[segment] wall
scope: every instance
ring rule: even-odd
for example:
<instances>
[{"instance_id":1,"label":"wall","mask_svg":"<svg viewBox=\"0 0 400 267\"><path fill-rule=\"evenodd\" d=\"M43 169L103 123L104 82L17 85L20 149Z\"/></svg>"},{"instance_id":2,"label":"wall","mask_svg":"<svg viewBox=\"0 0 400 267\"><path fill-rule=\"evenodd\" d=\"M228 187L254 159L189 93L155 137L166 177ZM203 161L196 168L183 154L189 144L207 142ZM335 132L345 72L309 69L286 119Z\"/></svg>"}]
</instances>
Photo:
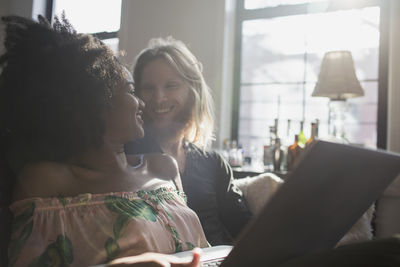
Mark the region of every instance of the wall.
<instances>
[{"instance_id":1,"label":"wall","mask_svg":"<svg viewBox=\"0 0 400 267\"><path fill-rule=\"evenodd\" d=\"M9 9L9 4L10 0L4 0L0 1L0 16L3 16L7 14Z\"/></svg>"},{"instance_id":2,"label":"wall","mask_svg":"<svg viewBox=\"0 0 400 267\"><path fill-rule=\"evenodd\" d=\"M45 4L46 0L0 0L0 17L7 15L17 15L32 18L32 14L38 14L44 14L45 8ZM3 45L4 31L4 27L1 22L0 31L0 52L2 55L4 49Z\"/></svg>"},{"instance_id":3,"label":"wall","mask_svg":"<svg viewBox=\"0 0 400 267\"><path fill-rule=\"evenodd\" d=\"M390 5L390 12L389 47L389 85L388 108L389 109L388 116L388 149L400 153L400 1L396 0L391 0Z\"/></svg>"},{"instance_id":4,"label":"wall","mask_svg":"<svg viewBox=\"0 0 400 267\"><path fill-rule=\"evenodd\" d=\"M123 0L122 7L120 36L120 49L127 51L127 56L125 60L129 63L133 63L135 57L147 44L149 40L154 37L165 37L170 35L177 39L182 40L196 56L203 65L203 73L208 84L211 88L215 103L216 109L216 125L221 125L221 109L225 118L231 114L226 114L226 109L221 108L228 102L229 107L231 102L223 93L223 81L228 79L222 72L223 64L230 64L226 61L223 61L224 55L224 33L225 11L225 0L170 0L166 1L154 0ZM223 120L223 127L218 127L217 132L217 136L229 136L230 124L228 120Z\"/></svg>"},{"instance_id":5,"label":"wall","mask_svg":"<svg viewBox=\"0 0 400 267\"><path fill-rule=\"evenodd\" d=\"M390 3L389 48L389 78L388 82L389 86L388 103L388 149L400 153L400 1L396 0L391 0ZM379 237L388 237L400 233L400 215L399 211L400 203L400 174L395 181L388 187L381 198L379 199L376 214L376 235Z\"/></svg>"}]
</instances>

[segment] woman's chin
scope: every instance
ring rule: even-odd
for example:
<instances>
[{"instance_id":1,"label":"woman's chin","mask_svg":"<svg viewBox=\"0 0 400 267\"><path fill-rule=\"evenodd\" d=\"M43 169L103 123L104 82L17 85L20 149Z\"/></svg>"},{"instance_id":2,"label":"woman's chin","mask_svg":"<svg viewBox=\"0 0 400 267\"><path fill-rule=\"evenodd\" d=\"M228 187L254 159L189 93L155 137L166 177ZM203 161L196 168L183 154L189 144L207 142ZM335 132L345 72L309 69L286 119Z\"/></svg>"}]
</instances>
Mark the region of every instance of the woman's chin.
<instances>
[{"instance_id":1,"label":"woman's chin","mask_svg":"<svg viewBox=\"0 0 400 267\"><path fill-rule=\"evenodd\" d=\"M135 139L140 139L144 137L145 135L143 127L138 134L137 134Z\"/></svg>"},{"instance_id":2,"label":"woman's chin","mask_svg":"<svg viewBox=\"0 0 400 267\"><path fill-rule=\"evenodd\" d=\"M130 137L128 141L128 142L143 138L145 136L144 131L144 130L142 127L141 129L137 131L133 134Z\"/></svg>"}]
</instances>

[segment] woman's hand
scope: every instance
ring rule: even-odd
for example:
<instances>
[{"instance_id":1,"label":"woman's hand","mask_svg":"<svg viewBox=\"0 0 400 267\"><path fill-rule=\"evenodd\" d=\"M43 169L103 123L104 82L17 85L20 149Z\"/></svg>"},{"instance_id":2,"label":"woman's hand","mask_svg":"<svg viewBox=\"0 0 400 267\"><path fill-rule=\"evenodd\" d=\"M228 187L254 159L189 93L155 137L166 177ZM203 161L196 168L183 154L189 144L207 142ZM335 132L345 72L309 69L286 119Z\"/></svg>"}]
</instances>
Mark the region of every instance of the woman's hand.
<instances>
[{"instance_id":1,"label":"woman's hand","mask_svg":"<svg viewBox=\"0 0 400 267\"><path fill-rule=\"evenodd\" d=\"M163 254L157 253L145 253L140 255L128 257L120 258L112 261L106 266L113 267L126 267L130 266L135 267L200 267L200 261L201 251L198 247L193 250L193 258L189 263L186 259L181 259L172 255Z\"/></svg>"}]
</instances>

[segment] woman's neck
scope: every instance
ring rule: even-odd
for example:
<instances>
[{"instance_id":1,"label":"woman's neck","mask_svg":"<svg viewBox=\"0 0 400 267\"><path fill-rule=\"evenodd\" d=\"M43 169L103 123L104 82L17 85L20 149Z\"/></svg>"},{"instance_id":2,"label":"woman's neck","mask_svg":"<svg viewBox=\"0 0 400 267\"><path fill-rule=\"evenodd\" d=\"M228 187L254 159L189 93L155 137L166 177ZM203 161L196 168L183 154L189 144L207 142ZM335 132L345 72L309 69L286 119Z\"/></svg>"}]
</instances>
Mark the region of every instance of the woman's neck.
<instances>
[{"instance_id":1,"label":"woman's neck","mask_svg":"<svg viewBox=\"0 0 400 267\"><path fill-rule=\"evenodd\" d=\"M186 161L185 148L185 143L186 141L183 135L180 135L176 137L164 138L157 138L157 140L163 151L165 153L173 157L177 161L180 172L184 172L185 168Z\"/></svg>"},{"instance_id":2,"label":"woman's neck","mask_svg":"<svg viewBox=\"0 0 400 267\"><path fill-rule=\"evenodd\" d=\"M126 156L124 152L124 148L122 144L116 145L104 143L100 148L91 149L84 153L71 159L70 163L89 170L101 172L106 173L124 169L127 165L127 161Z\"/></svg>"},{"instance_id":3,"label":"woman's neck","mask_svg":"<svg viewBox=\"0 0 400 267\"><path fill-rule=\"evenodd\" d=\"M158 139L158 141L164 153L168 154L175 157L176 156L180 154L184 149L184 144L185 140L183 136L178 136L180 137L162 138Z\"/></svg>"}]
</instances>

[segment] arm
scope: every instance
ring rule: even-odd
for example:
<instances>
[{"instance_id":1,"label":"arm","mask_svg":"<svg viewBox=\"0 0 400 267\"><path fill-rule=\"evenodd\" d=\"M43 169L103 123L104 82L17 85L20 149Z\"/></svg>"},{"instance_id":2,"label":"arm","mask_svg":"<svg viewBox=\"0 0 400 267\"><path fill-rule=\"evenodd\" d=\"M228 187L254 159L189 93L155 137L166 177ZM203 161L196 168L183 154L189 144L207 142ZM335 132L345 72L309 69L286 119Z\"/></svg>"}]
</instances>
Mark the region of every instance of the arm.
<instances>
[{"instance_id":1,"label":"arm","mask_svg":"<svg viewBox=\"0 0 400 267\"><path fill-rule=\"evenodd\" d=\"M249 208L246 200L243 194L239 188L233 183L233 173L231 168L229 165L219 154L215 153L215 161L217 165L218 174L217 190L218 208L221 219L225 226L233 237L236 237L239 233L249 221L252 215Z\"/></svg>"},{"instance_id":2,"label":"arm","mask_svg":"<svg viewBox=\"0 0 400 267\"><path fill-rule=\"evenodd\" d=\"M133 266L140 267L165 267L169 266L174 267L196 267L200 266L200 262L201 250L197 248L193 250L193 259L189 262L186 260L178 258L172 255L163 254L155 253L145 253L140 255L128 257L120 258L111 262L106 266L113 267Z\"/></svg>"}]
</instances>

